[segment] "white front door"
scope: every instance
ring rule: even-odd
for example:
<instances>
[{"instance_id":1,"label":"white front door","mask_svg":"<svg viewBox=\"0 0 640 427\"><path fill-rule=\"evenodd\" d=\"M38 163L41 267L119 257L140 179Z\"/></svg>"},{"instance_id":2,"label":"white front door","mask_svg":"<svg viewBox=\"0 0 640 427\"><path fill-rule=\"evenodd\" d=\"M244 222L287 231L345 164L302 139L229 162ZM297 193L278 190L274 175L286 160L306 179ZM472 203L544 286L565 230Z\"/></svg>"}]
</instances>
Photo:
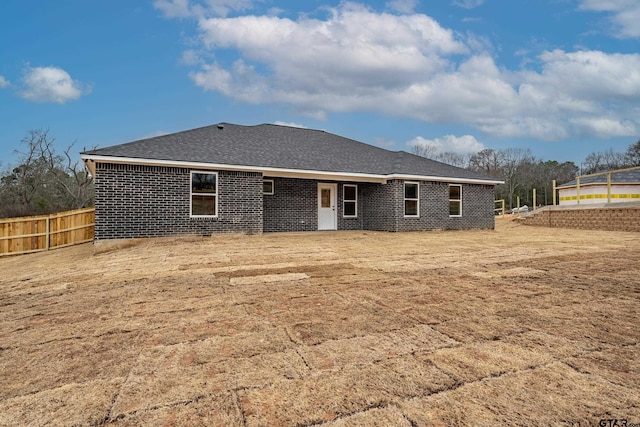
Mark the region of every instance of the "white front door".
<instances>
[{"instance_id":1,"label":"white front door","mask_svg":"<svg viewBox=\"0 0 640 427\"><path fill-rule=\"evenodd\" d=\"M318 230L337 230L337 211L336 207L337 195L337 184L332 184L318 183Z\"/></svg>"}]
</instances>

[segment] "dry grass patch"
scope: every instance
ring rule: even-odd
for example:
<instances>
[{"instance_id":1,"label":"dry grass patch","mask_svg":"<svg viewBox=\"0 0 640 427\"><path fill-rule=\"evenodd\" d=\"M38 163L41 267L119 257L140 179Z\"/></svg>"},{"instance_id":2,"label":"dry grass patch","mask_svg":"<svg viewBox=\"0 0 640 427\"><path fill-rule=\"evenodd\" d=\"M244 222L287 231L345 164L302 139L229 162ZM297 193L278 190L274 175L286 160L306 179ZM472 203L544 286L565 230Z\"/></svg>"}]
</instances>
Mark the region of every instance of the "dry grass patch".
<instances>
[{"instance_id":1,"label":"dry grass patch","mask_svg":"<svg viewBox=\"0 0 640 427\"><path fill-rule=\"evenodd\" d=\"M459 343L436 331L427 325L420 325L415 327L398 330L378 335L370 335L346 339L326 341L314 346L304 346L298 350L312 370L324 370L343 367L356 364L368 364L395 357L422 351L433 350L444 347L459 345Z\"/></svg>"},{"instance_id":2,"label":"dry grass patch","mask_svg":"<svg viewBox=\"0 0 640 427\"><path fill-rule=\"evenodd\" d=\"M246 416L247 426L275 425L306 425L330 421L340 417L396 402L406 398L428 394L448 388L455 383L452 379L427 361L419 361L410 355L361 366L350 366L340 369L315 373L299 380L279 381L263 389L240 391L241 403Z\"/></svg>"},{"instance_id":3,"label":"dry grass patch","mask_svg":"<svg viewBox=\"0 0 640 427\"><path fill-rule=\"evenodd\" d=\"M199 397L214 394L220 394L227 390L263 387L281 378L290 379L299 378L308 371L300 356L294 351L262 354L246 358L232 358L217 363L199 364L188 355L176 363L166 359L173 359L171 352L176 349L157 348L149 354L141 355L122 388L112 408L112 416L116 417L123 414L190 401Z\"/></svg>"},{"instance_id":4,"label":"dry grass patch","mask_svg":"<svg viewBox=\"0 0 640 427\"><path fill-rule=\"evenodd\" d=\"M459 341L464 342L495 340L501 339L513 334L527 331L528 327L519 320L514 318L497 316L479 311L469 315L462 315L457 319L444 322L433 326L436 330L453 338Z\"/></svg>"},{"instance_id":5,"label":"dry grass patch","mask_svg":"<svg viewBox=\"0 0 640 427\"><path fill-rule=\"evenodd\" d=\"M0 425L6 426L47 425L94 425L101 424L108 416L113 399L124 379L120 378L114 378L107 380L97 380L79 384L75 383L70 383L60 387L0 401Z\"/></svg>"},{"instance_id":6,"label":"dry grass patch","mask_svg":"<svg viewBox=\"0 0 640 427\"><path fill-rule=\"evenodd\" d=\"M525 227L498 219L497 230L418 233L339 232L220 236L141 240L96 254L90 244L30 255L0 258L0 425L115 425L328 426L535 425L597 425L600 418L626 418L631 423L640 422L640 370L638 348L640 337L640 240L637 233L593 232Z\"/></svg>"},{"instance_id":7,"label":"dry grass patch","mask_svg":"<svg viewBox=\"0 0 640 427\"><path fill-rule=\"evenodd\" d=\"M205 427L218 426L223 427L244 427L242 412L237 404L237 397L234 392L198 397L192 400L158 408L140 411L132 414L122 415L112 422L119 427L160 426L182 426Z\"/></svg>"},{"instance_id":8,"label":"dry grass patch","mask_svg":"<svg viewBox=\"0 0 640 427\"><path fill-rule=\"evenodd\" d=\"M636 345L623 347L614 346L602 351L594 352L567 359L566 363L581 373L596 375L606 379L612 383L621 386L630 390L634 390L640 382L640 348L639 344L634 344Z\"/></svg>"},{"instance_id":9,"label":"dry grass patch","mask_svg":"<svg viewBox=\"0 0 640 427\"><path fill-rule=\"evenodd\" d=\"M386 427L390 426L399 427L412 427L411 421L407 419L399 408L392 405L381 408L375 408L361 412L324 424L327 427L356 427L360 426L381 427Z\"/></svg>"},{"instance_id":10,"label":"dry grass patch","mask_svg":"<svg viewBox=\"0 0 640 427\"><path fill-rule=\"evenodd\" d=\"M491 341L487 342L469 344L461 347L443 349L419 356L431 361L444 372L451 376L461 383L473 382L485 378L501 375L507 372L513 372L525 369L530 369L553 361L553 357L543 352L527 349L511 344L500 341Z\"/></svg>"},{"instance_id":11,"label":"dry grass patch","mask_svg":"<svg viewBox=\"0 0 640 427\"><path fill-rule=\"evenodd\" d=\"M509 425L569 426L597 426L600 419L624 419L635 420L640 415L637 394L629 393L627 389L610 383L602 378L578 373L565 364L556 362L536 369L522 371L467 384L454 390L423 398L406 401L402 406L405 413L418 426L440 425L445 426L472 425L476 426Z\"/></svg>"}]
</instances>

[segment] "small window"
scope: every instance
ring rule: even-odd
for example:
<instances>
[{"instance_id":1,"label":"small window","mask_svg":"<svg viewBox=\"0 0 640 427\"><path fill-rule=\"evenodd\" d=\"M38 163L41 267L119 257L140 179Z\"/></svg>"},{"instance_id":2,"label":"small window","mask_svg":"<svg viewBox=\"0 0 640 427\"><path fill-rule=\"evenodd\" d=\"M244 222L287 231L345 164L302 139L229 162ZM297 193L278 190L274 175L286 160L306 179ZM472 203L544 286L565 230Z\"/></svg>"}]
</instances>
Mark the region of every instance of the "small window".
<instances>
[{"instance_id":1,"label":"small window","mask_svg":"<svg viewBox=\"0 0 640 427\"><path fill-rule=\"evenodd\" d=\"M415 182L405 182L404 191L404 217L419 217L419 183Z\"/></svg>"},{"instance_id":2,"label":"small window","mask_svg":"<svg viewBox=\"0 0 640 427\"><path fill-rule=\"evenodd\" d=\"M273 195L274 193L274 180L263 180L263 194L268 195Z\"/></svg>"},{"instance_id":3,"label":"small window","mask_svg":"<svg viewBox=\"0 0 640 427\"><path fill-rule=\"evenodd\" d=\"M462 185L449 185L449 216L454 217L462 217Z\"/></svg>"},{"instance_id":4,"label":"small window","mask_svg":"<svg viewBox=\"0 0 640 427\"><path fill-rule=\"evenodd\" d=\"M353 218L357 217L357 185L352 185L344 184L343 187L343 217L349 217Z\"/></svg>"},{"instance_id":5,"label":"small window","mask_svg":"<svg viewBox=\"0 0 640 427\"><path fill-rule=\"evenodd\" d=\"M191 172L191 217L217 217L217 173L199 172Z\"/></svg>"},{"instance_id":6,"label":"small window","mask_svg":"<svg viewBox=\"0 0 640 427\"><path fill-rule=\"evenodd\" d=\"M331 189L327 188L322 188L321 191L321 208L331 208Z\"/></svg>"}]
</instances>

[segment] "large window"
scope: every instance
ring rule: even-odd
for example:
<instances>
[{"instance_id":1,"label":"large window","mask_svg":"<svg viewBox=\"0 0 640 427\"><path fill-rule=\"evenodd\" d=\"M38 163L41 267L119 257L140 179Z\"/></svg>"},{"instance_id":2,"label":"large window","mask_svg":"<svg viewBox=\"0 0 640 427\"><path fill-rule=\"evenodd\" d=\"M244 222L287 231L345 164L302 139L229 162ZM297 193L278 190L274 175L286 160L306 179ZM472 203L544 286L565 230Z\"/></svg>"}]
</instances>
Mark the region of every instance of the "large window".
<instances>
[{"instance_id":1,"label":"large window","mask_svg":"<svg viewBox=\"0 0 640 427\"><path fill-rule=\"evenodd\" d=\"M218 205L217 202L217 173L203 172L191 172L191 217L216 217Z\"/></svg>"},{"instance_id":2,"label":"large window","mask_svg":"<svg viewBox=\"0 0 640 427\"><path fill-rule=\"evenodd\" d=\"M405 182L404 187L404 217L419 217L419 183L415 182Z\"/></svg>"},{"instance_id":3,"label":"large window","mask_svg":"<svg viewBox=\"0 0 640 427\"><path fill-rule=\"evenodd\" d=\"M357 185L343 184L343 216L352 218L357 217Z\"/></svg>"},{"instance_id":4,"label":"large window","mask_svg":"<svg viewBox=\"0 0 640 427\"><path fill-rule=\"evenodd\" d=\"M264 179L263 182L263 194L266 195L273 195L274 193L274 180L270 179Z\"/></svg>"},{"instance_id":5,"label":"large window","mask_svg":"<svg viewBox=\"0 0 640 427\"><path fill-rule=\"evenodd\" d=\"M458 217L462 216L462 185L449 185L449 215L452 217Z\"/></svg>"}]
</instances>

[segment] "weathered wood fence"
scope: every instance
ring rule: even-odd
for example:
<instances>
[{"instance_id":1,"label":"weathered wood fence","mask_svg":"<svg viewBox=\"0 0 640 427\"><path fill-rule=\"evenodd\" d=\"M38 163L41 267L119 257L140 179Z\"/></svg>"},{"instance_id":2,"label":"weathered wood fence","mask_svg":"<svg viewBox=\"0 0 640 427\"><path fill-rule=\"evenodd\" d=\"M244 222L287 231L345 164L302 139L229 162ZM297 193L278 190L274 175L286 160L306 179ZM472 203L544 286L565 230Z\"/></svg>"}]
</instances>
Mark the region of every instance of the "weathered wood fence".
<instances>
[{"instance_id":1,"label":"weathered wood fence","mask_svg":"<svg viewBox=\"0 0 640 427\"><path fill-rule=\"evenodd\" d=\"M93 241L95 228L95 208L90 208L69 211L48 215L14 218L0 219L0 256L31 253Z\"/></svg>"}]
</instances>

